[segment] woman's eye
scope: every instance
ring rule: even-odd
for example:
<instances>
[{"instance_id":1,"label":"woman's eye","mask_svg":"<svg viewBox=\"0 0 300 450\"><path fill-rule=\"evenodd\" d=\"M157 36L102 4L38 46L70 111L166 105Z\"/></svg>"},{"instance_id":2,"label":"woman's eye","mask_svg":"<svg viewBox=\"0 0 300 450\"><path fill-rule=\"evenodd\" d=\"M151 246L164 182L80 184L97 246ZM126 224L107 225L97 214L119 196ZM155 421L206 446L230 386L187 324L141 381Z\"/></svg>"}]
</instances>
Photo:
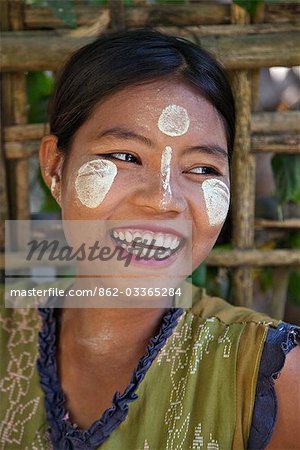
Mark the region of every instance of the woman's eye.
<instances>
[{"instance_id":1,"label":"woman's eye","mask_svg":"<svg viewBox=\"0 0 300 450\"><path fill-rule=\"evenodd\" d=\"M215 169L211 167L201 166L200 166L189 170L188 173L209 175L211 174L216 175L220 175L220 173Z\"/></svg>"},{"instance_id":2,"label":"woman's eye","mask_svg":"<svg viewBox=\"0 0 300 450\"><path fill-rule=\"evenodd\" d=\"M101 156L109 157L115 159L121 160L127 162L129 162L137 164L139 163L139 161L137 157L130 153L114 152L116 153L113 153L102 155Z\"/></svg>"}]
</instances>

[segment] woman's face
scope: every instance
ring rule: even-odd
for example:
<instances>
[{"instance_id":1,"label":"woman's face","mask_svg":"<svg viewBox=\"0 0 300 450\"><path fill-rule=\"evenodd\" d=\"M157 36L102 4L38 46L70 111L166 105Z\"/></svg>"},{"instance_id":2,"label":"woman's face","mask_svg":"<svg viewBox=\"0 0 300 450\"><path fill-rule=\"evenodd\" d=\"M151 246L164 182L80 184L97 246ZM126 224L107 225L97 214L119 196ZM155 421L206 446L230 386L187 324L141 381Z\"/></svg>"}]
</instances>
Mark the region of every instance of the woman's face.
<instances>
[{"instance_id":1,"label":"woman's face","mask_svg":"<svg viewBox=\"0 0 300 450\"><path fill-rule=\"evenodd\" d=\"M149 226L149 230L159 233L160 220L172 221L172 228L185 221L191 221L193 234L192 265L194 269L205 259L215 242L225 219L229 205L229 170L225 129L219 114L209 102L199 95L196 89L179 82L158 81L147 84L123 89L98 105L91 116L76 133L71 150L63 164L62 179L58 176L54 191L60 190L60 201L63 219L79 220L130 221L141 221Z\"/></svg>"}]
</instances>

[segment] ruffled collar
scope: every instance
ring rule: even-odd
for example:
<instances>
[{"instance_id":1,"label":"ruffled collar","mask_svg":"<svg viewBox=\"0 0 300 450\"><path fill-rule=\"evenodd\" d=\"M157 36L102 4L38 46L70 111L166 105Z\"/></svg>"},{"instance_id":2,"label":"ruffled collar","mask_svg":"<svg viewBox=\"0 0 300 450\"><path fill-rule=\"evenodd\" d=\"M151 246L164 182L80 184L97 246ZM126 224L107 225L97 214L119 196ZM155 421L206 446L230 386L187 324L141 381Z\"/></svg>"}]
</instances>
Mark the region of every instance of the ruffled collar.
<instances>
[{"instance_id":1,"label":"ruffled collar","mask_svg":"<svg viewBox=\"0 0 300 450\"><path fill-rule=\"evenodd\" d=\"M40 379L40 383L45 395L45 402L47 417L50 427L49 433L54 448L60 450L73 449L93 449L99 447L110 435L115 428L125 420L128 413L128 404L138 398L136 391L158 353L162 348L171 334L183 312L183 308L170 308L164 316L160 330L156 336L150 339L145 355L140 359L129 384L122 395L117 391L112 400L112 407L105 410L100 419L96 421L87 429L81 430L72 425L68 419L68 415L64 407L65 400L58 374L56 359L56 334L57 322L54 308L40 308L39 312L42 319L43 325L39 335L39 357L37 363Z\"/></svg>"}]
</instances>

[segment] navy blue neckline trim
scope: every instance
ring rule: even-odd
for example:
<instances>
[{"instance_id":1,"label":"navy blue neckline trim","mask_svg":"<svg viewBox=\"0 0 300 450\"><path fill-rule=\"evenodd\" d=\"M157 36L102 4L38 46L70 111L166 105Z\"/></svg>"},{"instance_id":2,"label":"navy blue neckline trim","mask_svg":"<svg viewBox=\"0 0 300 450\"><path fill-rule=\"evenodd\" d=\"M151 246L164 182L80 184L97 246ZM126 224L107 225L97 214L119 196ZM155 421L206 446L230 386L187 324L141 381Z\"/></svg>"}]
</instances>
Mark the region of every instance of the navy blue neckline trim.
<instances>
[{"instance_id":1,"label":"navy blue neckline trim","mask_svg":"<svg viewBox=\"0 0 300 450\"><path fill-rule=\"evenodd\" d=\"M164 316L160 330L156 336L150 339L145 355L140 359L129 384L122 395L117 391L112 400L112 406L104 411L100 419L96 420L87 430L76 429L65 417L66 413L64 406L65 400L58 374L56 359L56 320L53 308L38 308L44 325L39 333L39 357L37 363L40 379L40 383L45 395L45 402L47 417L50 427L50 437L55 449L62 450L74 448L78 449L97 448L107 439L115 428L125 420L128 413L128 404L138 398L136 391L146 374L157 354L161 349L177 324L179 318L183 312L183 308L170 308Z\"/></svg>"}]
</instances>

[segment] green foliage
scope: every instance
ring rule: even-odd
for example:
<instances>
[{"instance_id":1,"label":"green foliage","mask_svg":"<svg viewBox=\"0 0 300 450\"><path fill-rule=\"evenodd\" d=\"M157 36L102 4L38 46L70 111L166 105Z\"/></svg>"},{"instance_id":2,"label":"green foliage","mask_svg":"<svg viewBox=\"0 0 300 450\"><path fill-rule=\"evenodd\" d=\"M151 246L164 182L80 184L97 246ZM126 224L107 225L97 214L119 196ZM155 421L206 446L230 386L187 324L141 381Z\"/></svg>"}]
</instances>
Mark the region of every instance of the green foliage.
<instances>
[{"instance_id":1,"label":"green foliage","mask_svg":"<svg viewBox=\"0 0 300 450\"><path fill-rule=\"evenodd\" d=\"M256 277L258 277L260 286L262 291L265 292L266 292L272 287L273 283L273 269L269 267L264 267L264 268L258 271L257 270Z\"/></svg>"},{"instance_id":2,"label":"green foliage","mask_svg":"<svg viewBox=\"0 0 300 450\"><path fill-rule=\"evenodd\" d=\"M200 264L202 265L198 266L192 274L192 282L195 286L200 287L205 287L207 275L207 269L205 265L206 264Z\"/></svg>"},{"instance_id":3,"label":"green foliage","mask_svg":"<svg viewBox=\"0 0 300 450\"><path fill-rule=\"evenodd\" d=\"M288 201L293 201L300 204L300 155L294 154L276 154L272 159L272 168L274 176L275 188L275 194L278 200L281 205Z\"/></svg>"},{"instance_id":4,"label":"green foliage","mask_svg":"<svg viewBox=\"0 0 300 450\"><path fill-rule=\"evenodd\" d=\"M41 7L47 7L52 11L54 15L63 21L68 27L72 28L76 28L77 25L76 16L74 9L74 0L27 0L27 4L34 6Z\"/></svg>"},{"instance_id":5,"label":"green foliage","mask_svg":"<svg viewBox=\"0 0 300 450\"><path fill-rule=\"evenodd\" d=\"M101 7L108 6L108 0L89 0L89 3L93 5L99 6ZM123 0L124 6L134 6L135 4L135 0Z\"/></svg>"},{"instance_id":6,"label":"green foliage","mask_svg":"<svg viewBox=\"0 0 300 450\"><path fill-rule=\"evenodd\" d=\"M49 98L53 91L54 83L54 78L52 74L47 72L30 72L27 76L27 91L29 108L28 113L28 119L29 123L43 123L47 122L47 106ZM53 198L48 187L45 183L39 168L37 176L40 186L44 193L43 202L41 206L41 212L57 211L61 210Z\"/></svg>"},{"instance_id":7,"label":"green foliage","mask_svg":"<svg viewBox=\"0 0 300 450\"><path fill-rule=\"evenodd\" d=\"M300 249L300 232L297 231L289 234L289 239L288 244L289 248L296 249Z\"/></svg>"},{"instance_id":8,"label":"green foliage","mask_svg":"<svg viewBox=\"0 0 300 450\"><path fill-rule=\"evenodd\" d=\"M293 270L290 275L288 289L288 298L296 305L300 307L300 275L299 271Z\"/></svg>"},{"instance_id":9,"label":"green foliage","mask_svg":"<svg viewBox=\"0 0 300 450\"><path fill-rule=\"evenodd\" d=\"M244 9L251 15L255 13L256 11L257 5L263 1L264 0L233 0L233 4L234 3L238 5Z\"/></svg>"},{"instance_id":10,"label":"green foliage","mask_svg":"<svg viewBox=\"0 0 300 450\"><path fill-rule=\"evenodd\" d=\"M46 115L48 100L50 96L53 91L54 83L54 79L52 74L44 72L30 72L27 76L27 90L29 107L28 114L28 119L29 123L42 123L47 121L47 113Z\"/></svg>"},{"instance_id":11,"label":"green foliage","mask_svg":"<svg viewBox=\"0 0 300 450\"><path fill-rule=\"evenodd\" d=\"M225 269L207 266L205 263L203 263L195 269L190 278L193 285L205 288L208 294L211 295L220 297L229 300L230 294L230 277L229 272ZM215 246L214 250L228 250L232 248L231 244L220 244Z\"/></svg>"},{"instance_id":12,"label":"green foliage","mask_svg":"<svg viewBox=\"0 0 300 450\"><path fill-rule=\"evenodd\" d=\"M293 232L289 232L284 239L282 239L277 243L276 248L298 249L300 249L300 233L299 231L295 231Z\"/></svg>"},{"instance_id":13,"label":"green foliage","mask_svg":"<svg viewBox=\"0 0 300 450\"><path fill-rule=\"evenodd\" d=\"M89 0L89 2L91 5L100 6L106 6L108 2L108 0Z\"/></svg>"},{"instance_id":14,"label":"green foliage","mask_svg":"<svg viewBox=\"0 0 300 450\"><path fill-rule=\"evenodd\" d=\"M233 0L233 2L243 8L251 15L255 14L256 10L258 4L263 2L268 3L282 3L282 0ZM290 3L296 3L299 1L297 0L285 0L285 3L289 4Z\"/></svg>"},{"instance_id":15,"label":"green foliage","mask_svg":"<svg viewBox=\"0 0 300 450\"><path fill-rule=\"evenodd\" d=\"M156 4L167 5L172 5L172 4L176 5L180 4L184 4L186 3L185 0L156 0L155 2Z\"/></svg>"}]
</instances>

